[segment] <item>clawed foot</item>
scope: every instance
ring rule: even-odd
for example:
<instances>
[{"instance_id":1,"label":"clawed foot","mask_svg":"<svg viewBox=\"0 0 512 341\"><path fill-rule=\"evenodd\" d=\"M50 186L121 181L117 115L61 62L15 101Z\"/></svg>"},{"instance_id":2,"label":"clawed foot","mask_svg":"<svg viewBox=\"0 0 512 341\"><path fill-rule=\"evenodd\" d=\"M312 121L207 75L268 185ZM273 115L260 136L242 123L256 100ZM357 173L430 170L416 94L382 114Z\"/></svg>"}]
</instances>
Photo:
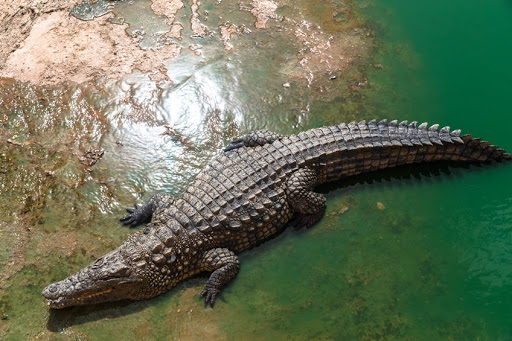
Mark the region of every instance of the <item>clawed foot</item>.
<instances>
[{"instance_id":1,"label":"clawed foot","mask_svg":"<svg viewBox=\"0 0 512 341\"><path fill-rule=\"evenodd\" d=\"M211 287L210 287L207 285L202 292L200 296L201 297L205 297L205 306L209 306L208 305L213 308L216 297L220 292L221 291L215 288Z\"/></svg>"},{"instance_id":2,"label":"clawed foot","mask_svg":"<svg viewBox=\"0 0 512 341\"><path fill-rule=\"evenodd\" d=\"M233 140L222 150L225 152L245 146L244 145L244 139L242 138L238 138Z\"/></svg>"},{"instance_id":3,"label":"clawed foot","mask_svg":"<svg viewBox=\"0 0 512 341\"><path fill-rule=\"evenodd\" d=\"M120 220L123 224L128 226L128 225L133 228L142 223L147 219L147 216L144 211L142 207L136 204L135 203L134 207L134 209L130 208L126 208L126 210L129 214L126 216L120 219Z\"/></svg>"},{"instance_id":4,"label":"clawed foot","mask_svg":"<svg viewBox=\"0 0 512 341\"><path fill-rule=\"evenodd\" d=\"M254 131L248 134L233 140L228 144L224 150L224 152L242 147L250 147L261 146L272 143L277 140L280 140L283 136L267 130L257 130L259 131Z\"/></svg>"}]
</instances>

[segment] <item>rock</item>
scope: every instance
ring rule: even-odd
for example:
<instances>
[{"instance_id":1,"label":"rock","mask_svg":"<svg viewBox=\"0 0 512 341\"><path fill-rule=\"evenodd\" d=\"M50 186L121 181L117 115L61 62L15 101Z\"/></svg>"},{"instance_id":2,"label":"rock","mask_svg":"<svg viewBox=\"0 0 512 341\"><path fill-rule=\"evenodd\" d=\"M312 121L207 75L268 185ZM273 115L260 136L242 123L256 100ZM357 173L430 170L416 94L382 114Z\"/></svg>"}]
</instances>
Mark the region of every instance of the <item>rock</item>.
<instances>
[{"instance_id":1,"label":"rock","mask_svg":"<svg viewBox=\"0 0 512 341\"><path fill-rule=\"evenodd\" d=\"M92 166L98 162L104 154L104 150L102 149L95 149L92 147L83 153L83 156L80 156L79 159L83 165L87 166Z\"/></svg>"},{"instance_id":2,"label":"rock","mask_svg":"<svg viewBox=\"0 0 512 341\"><path fill-rule=\"evenodd\" d=\"M7 142L14 145L18 146L22 146L24 145L11 139L8 139Z\"/></svg>"},{"instance_id":3,"label":"rock","mask_svg":"<svg viewBox=\"0 0 512 341\"><path fill-rule=\"evenodd\" d=\"M341 206L338 210L331 212L327 213L326 216L335 216L343 214L350 209L346 206Z\"/></svg>"}]
</instances>

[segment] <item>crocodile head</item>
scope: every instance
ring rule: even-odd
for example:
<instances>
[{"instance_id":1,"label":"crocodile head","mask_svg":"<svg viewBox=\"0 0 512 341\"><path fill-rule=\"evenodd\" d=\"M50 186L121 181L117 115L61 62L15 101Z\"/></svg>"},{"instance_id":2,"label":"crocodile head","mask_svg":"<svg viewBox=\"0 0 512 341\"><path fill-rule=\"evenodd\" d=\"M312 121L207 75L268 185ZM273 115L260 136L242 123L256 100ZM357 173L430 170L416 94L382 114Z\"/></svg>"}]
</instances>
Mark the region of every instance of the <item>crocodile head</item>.
<instances>
[{"instance_id":1,"label":"crocodile head","mask_svg":"<svg viewBox=\"0 0 512 341\"><path fill-rule=\"evenodd\" d=\"M140 299L148 297L146 288L148 284L141 272L139 272L137 267L133 266L132 255L128 256L125 250L121 247L98 259L88 266L76 273L61 281L51 284L44 289L42 294L48 300L48 304L51 308L58 309L73 306L97 303L125 299Z\"/></svg>"}]
</instances>

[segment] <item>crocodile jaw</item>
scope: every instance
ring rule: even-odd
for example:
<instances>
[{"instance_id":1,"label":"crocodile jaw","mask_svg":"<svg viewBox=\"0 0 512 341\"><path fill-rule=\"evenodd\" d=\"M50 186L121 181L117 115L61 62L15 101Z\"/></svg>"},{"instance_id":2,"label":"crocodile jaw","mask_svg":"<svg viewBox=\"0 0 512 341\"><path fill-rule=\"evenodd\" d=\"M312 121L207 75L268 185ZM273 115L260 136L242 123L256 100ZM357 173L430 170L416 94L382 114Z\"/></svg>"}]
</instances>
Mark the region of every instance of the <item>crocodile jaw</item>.
<instances>
[{"instance_id":1,"label":"crocodile jaw","mask_svg":"<svg viewBox=\"0 0 512 341\"><path fill-rule=\"evenodd\" d=\"M137 299L144 282L130 266L128 262L121 256L121 252L117 249L102 257L78 272L61 281L51 284L44 289L42 293L47 300L50 308L57 309L73 306L105 302L126 299Z\"/></svg>"},{"instance_id":2,"label":"crocodile jaw","mask_svg":"<svg viewBox=\"0 0 512 341\"><path fill-rule=\"evenodd\" d=\"M95 303L103 301L106 295L107 296L113 289L108 289L102 292L92 293L83 293L79 296L73 297L67 297L61 296L56 299L49 298L47 295L48 294L47 287L43 293L47 299L49 307L55 309L60 309L65 308L70 306L87 305L85 304Z\"/></svg>"}]
</instances>

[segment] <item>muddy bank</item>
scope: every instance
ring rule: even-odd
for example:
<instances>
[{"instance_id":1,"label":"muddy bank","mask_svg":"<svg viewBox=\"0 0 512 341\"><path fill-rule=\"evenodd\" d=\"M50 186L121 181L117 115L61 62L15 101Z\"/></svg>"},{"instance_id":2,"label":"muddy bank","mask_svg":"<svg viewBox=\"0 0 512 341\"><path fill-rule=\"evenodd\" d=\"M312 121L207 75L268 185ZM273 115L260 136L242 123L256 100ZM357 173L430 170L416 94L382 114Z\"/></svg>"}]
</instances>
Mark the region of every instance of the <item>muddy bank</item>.
<instances>
[{"instance_id":1,"label":"muddy bank","mask_svg":"<svg viewBox=\"0 0 512 341\"><path fill-rule=\"evenodd\" d=\"M166 18L167 32L150 33L158 43L151 49L141 49L140 43L144 36L149 34L142 29L132 36L127 35L127 30L131 24L115 14L119 2L104 3L112 11L91 20L83 21L69 15L72 10L81 0L42 1L35 3L8 0L0 5L0 71L0 77L6 77L38 85L56 85L68 82L82 83L102 79L120 79L136 70L150 74L150 78L159 84L172 79L173 71L166 66L186 47L196 46L195 54L199 57L202 43L215 42L227 51L237 53L237 42L242 34L255 36L263 32L279 40L285 39L296 46L297 54L293 64L284 65L283 85L299 81L304 86L331 87L328 81L345 76L345 87L350 91L350 82L364 82L364 77L357 68L366 63L374 40L353 15L353 4L349 2L338 5L321 2L321 11L328 14L319 25L315 22L318 8L314 7L304 9L294 2L254 1L242 6L218 1L212 6L218 13L210 20L205 5L193 0L189 8L180 0L167 1L151 0L150 9L158 16ZM247 12L251 13L253 20L249 25L238 19L228 20L234 15L240 17Z\"/></svg>"},{"instance_id":2,"label":"muddy bank","mask_svg":"<svg viewBox=\"0 0 512 341\"><path fill-rule=\"evenodd\" d=\"M127 25L114 25L107 21L114 15L108 14L90 21L82 21L68 15L70 11L78 1L71 1L56 3L38 3L26 7L22 5L15 7L16 1L12 0L0 5L0 11L8 13L3 16L0 28L7 27L7 31L0 35L0 41L4 42L0 50L0 58L3 62L0 67L0 76L7 77L40 85L57 85L68 81L82 83L104 77L110 79L119 79L137 69L145 73L155 73L154 78L160 80L166 80L166 70L163 62L179 54L181 48L175 44L165 44L157 51L143 50L138 46L139 38L129 37L125 31Z\"/></svg>"},{"instance_id":3,"label":"muddy bank","mask_svg":"<svg viewBox=\"0 0 512 341\"><path fill-rule=\"evenodd\" d=\"M0 3L0 66L3 66L11 53L19 49L24 40L28 37L37 18L46 16L53 12L61 11L68 12L81 0L44 0L35 2L27 0L17 1L19 0L5 0Z\"/></svg>"}]
</instances>

